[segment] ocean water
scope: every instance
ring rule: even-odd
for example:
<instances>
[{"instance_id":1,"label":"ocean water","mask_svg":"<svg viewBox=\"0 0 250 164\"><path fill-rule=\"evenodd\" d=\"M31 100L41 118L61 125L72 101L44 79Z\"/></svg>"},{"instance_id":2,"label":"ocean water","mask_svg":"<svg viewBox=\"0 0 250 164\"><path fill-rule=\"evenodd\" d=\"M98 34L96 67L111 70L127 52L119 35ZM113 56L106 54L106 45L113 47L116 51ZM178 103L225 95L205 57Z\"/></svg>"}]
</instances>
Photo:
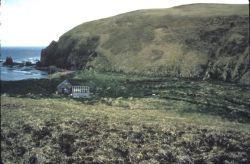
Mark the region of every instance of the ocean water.
<instances>
[{"instance_id":1,"label":"ocean water","mask_svg":"<svg viewBox=\"0 0 250 164\"><path fill-rule=\"evenodd\" d=\"M28 79L38 79L45 78L49 77L47 72L38 70L33 67L35 66L14 66L10 67L8 66L4 66L3 63L5 61L6 57L11 56L14 62L19 63L24 63L28 61L34 64L41 59L40 58L41 51L43 47L2 47L1 50L0 66L1 70L1 80L6 81L12 81Z\"/></svg>"}]
</instances>

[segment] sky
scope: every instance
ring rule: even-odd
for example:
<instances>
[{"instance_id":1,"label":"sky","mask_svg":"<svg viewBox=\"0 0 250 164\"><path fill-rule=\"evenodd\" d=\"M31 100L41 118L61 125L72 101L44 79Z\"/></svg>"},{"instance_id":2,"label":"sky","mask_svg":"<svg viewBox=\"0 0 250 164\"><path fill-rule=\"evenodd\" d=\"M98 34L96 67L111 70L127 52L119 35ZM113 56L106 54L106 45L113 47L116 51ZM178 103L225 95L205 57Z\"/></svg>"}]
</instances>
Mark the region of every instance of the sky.
<instances>
[{"instance_id":1,"label":"sky","mask_svg":"<svg viewBox=\"0 0 250 164\"><path fill-rule=\"evenodd\" d=\"M179 5L195 3L207 3L248 4L248 0L177 0L2 0L0 11L0 23L1 21L0 34L1 46L47 46L53 40L57 41L61 35L78 25L86 22L111 16L131 11L140 9L163 8L168 8Z\"/></svg>"}]
</instances>

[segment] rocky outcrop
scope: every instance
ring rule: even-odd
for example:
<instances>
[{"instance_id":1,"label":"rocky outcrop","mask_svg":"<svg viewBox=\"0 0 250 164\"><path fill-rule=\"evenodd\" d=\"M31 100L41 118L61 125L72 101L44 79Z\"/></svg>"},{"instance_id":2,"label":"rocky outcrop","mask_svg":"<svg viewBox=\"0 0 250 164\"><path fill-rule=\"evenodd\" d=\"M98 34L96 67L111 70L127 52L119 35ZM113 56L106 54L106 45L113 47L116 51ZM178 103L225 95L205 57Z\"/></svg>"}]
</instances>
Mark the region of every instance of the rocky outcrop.
<instances>
[{"instance_id":1,"label":"rocky outcrop","mask_svg":"<svg viewBox=\"0 0 250 164\"><path fill-rule=\"evenodd\" d=\"M32 66L36 65L32 63L33 62L28 61L20 63L14 62L14 61L11 56L7 57L6 58L6 59L4 63L2 64L5 66L13 67L11 66L20 67L28 66Z\"/></svg>"},{"instance_id":2,"label":"rocky outcrop","mask_svg":"<svg viewBox=\"0 0 250 164\"><path fill-rule=\"evenodd\" d=\"M56 41L52 41L49 46L45 49L44 48L41 52L41 62L42 66L49 66L55 64L57 59L56 57L56 53L57 49L58 48L57 43Z\"/></svg>"},{"instance_id":3,"label":"rocky outcrop","mask_svg":"<svg viewBox=\"0 0 250 164\"><path fill-rule=\"evenodd\" d=\"M81 69L86 67L87 62L97 55L95 50L98 44L99 37L93 36L95 37L90 37L85 40L84 42L80 42L70 38L64 39L66 38L62 38L58 43L54 41L52 41L50 45L45 49L42 50L41 55L41 62L42 66L47 66L54 65L60 68L73 69ZM70 42L69 44L65 44L64 42Z\"/></svg>"},{"instance_id":4,"label":"rocky outcrop","mask_svg":"<svg viewBox=\"0 0 250 164\"><path fill-rule=\"evenodd\" d=\"M12 57L6 57L6 59L4 63L3 64L8 66L12 66L14 63Z\"/></svg>"},{"instance_id":5,"label":"rocky outcrop","mask_svg":"<svg viewBox=\"0 0 250 164\"><path fill-rule=\"evenodd\" d=\"M44 66L54 65L61 68L72 69L82 69L91 67L97 70L106 71L112 71L147 75L164 76L173 76L189 78L209 79L246 84L250 84L249 73L249 20L248 5L197 4L175 7L170 9L158 10L143 10L127 13L112 17L82 24L67 32L61 36L58 42L53 41L47 48L42 51L41 58L41 65Z\"/></svg>"}]
</instances>

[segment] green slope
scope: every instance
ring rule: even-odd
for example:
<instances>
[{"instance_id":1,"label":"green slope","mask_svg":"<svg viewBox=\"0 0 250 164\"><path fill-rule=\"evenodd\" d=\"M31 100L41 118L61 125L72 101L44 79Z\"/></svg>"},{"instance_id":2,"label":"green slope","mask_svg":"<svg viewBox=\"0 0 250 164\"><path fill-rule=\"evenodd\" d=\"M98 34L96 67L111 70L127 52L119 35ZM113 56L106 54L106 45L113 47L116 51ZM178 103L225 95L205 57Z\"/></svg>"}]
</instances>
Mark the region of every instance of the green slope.
<instances>
[{"instance_id":1,"label":"green slope","mask_svg":"<svg viewBox=\"0 0 250 164\"><path fill-rule=\"evenodd\" d=\"M1 163L69 163L140 163L145 164L162 163L166 164L173 163L250 163L250 158L249 154L250 146L250 123L239 123L235 120L228 120L218 115L213 115L192 110L196 107L184 101L179 101L151 97L145 98L104 98L97 101L86 101L75 100L68 98L43 98L37 99L25 97L12 97L5 95L1 95ZM249 97L249 88L240 93L245 97ZM229 113L228 109L221 109L214 107L212 111L222 110ZM218 88L220 86L212 85L205 90ZM240 112L241 105L234 104L237 106L236 113ZM242 119L245 114L241 113L236 119ZM234 91L226 90L227 86L223 86L226 87L223 91L229 93ZM234 86L236 92L241 88Z\"/></svg>"},{"instance_id":2,"label":"green slope","mask_svg":"<svg viewBox=\"0 0 250 164\"><path fill-rule=\"evenodd\" d=\"M61 36L58 42L53 41L47 48L42 51L41 58L42 65L46 66L51 65L55 65L59 67L79 69L91 67L98 70L130 73L134 73L159 76L162 75L207 79L214 79L226 81L239 82L244 84L249 83L249 12L248 5L208 4L192 4L166 9L142 10L127 13L108 18L85 23L78 26L67 32Z\"/></svg>"}]
</instances>

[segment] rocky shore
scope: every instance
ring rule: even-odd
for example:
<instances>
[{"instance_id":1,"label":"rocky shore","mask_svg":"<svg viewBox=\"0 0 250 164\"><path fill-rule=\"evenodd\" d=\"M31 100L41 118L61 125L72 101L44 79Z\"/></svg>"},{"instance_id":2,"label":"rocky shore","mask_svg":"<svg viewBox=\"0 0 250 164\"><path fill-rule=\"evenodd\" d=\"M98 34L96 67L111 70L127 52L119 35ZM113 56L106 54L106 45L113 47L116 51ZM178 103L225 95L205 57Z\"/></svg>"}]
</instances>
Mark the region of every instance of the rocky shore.
<instances>
[{"instance_id":1,"label":"rocky shore","mask_svg":"<svg viewBox=\"0 0 250 164\"><path fill-rule=\"evenodd\" d=\"M60 68L57 67L52 65L50 66L42 66L40 61L39 61L35 63L33 63L29 61L25 61L20 63L21 62L16 62L11 58L13 57L6 57L5 61L3 62L3 66L12 67L32 67L38 70L48 72L48 74L52 74L58 72L63 72L68 71L68 70Z\"/></svg>"},{"instance_id":2,"label":"rocky shore","mask_svg":"<svg viewBox=\"0 0 250 164\"><path fill-rule=\"evenodd\" d=\"M21 62L16 62L11 58L13 57L6 57L5 61L3 63L4 66L10 66L8 67L17 66L21 67L26 66L35 66L39 65L40 62L34 63L33 63L29 61L25 61L20 63Z\"/></svg>"}]
</instances>

